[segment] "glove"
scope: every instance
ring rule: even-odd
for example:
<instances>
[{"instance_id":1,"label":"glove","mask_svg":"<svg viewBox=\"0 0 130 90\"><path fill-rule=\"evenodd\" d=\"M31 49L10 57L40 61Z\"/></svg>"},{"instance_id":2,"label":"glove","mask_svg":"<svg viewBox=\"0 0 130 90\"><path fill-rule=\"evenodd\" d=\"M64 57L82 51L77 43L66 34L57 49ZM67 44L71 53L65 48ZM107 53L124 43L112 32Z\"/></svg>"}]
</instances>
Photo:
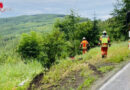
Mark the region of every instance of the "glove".
<instances>
[{"instance_id":1,"label":"glove","mask_svg":"<svg viewBox=\"0 0 130 90\"><path fill-rule=\"evenodd\" d=\"M111 47L111 44L109 44L109 47Z\"/></svg>"},{"instance_id":2,"label":"glove","mask_svg":"<svg viewBox=\"0 0 130 90\"><path fill-rule=\"evenodd\" d=\"M90 47L90 44L87 44L87 47Z\"/></svg>"},{"instance_id":3,"label":"glove","mask_svg":"<svg viewBox=\"0 0 130 90\"><path fill-rule=\"evenodd\" d=\"M100 42L99 44L98 42L98 46L101 46Z\"/></svg>"}]
</instances>

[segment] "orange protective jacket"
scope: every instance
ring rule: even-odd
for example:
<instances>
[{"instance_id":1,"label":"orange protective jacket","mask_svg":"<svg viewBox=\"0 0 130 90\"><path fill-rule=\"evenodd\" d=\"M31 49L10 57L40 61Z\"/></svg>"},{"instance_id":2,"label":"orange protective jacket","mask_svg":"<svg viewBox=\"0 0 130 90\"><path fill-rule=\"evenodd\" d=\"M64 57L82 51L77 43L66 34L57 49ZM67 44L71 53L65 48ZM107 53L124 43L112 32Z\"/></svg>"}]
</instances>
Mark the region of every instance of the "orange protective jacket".
<instances>
[{"instance_id":1,"label":"orange protective jacket","mask_svg":"<svg viewBox=\"0 0 130 90\"><path fill-rule=\"evenodd\" d=\"M109 43L110 43L110 39L108 35L104 35L106 36L102 36L100 37L100 41L101 47L108 47ZM105 43L103 43L103 38L106 38L107 40L107 42Z\"/></svg>"},{"instance_id":2,"label":"orange protective jacket","mask_svg":"<svg viewBox=\"0 0 130 90\"><path fill-rule=\"evenodd\" d=\"M87 45L89 44L87 40L83 40L81 43L82 47L82 49L87 49Z\"/></svg>"}]
</instances>

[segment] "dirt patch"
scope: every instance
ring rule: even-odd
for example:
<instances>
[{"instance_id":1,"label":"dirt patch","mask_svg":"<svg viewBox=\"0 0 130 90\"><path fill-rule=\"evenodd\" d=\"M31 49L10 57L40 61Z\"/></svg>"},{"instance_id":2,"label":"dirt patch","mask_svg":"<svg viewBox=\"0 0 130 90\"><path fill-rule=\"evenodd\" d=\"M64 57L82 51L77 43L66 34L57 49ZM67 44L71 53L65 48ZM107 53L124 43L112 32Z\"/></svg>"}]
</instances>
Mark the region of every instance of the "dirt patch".
<instances>
[{"instance_id":1,"label":"dirt patch","mask_svg":"<svg viewBox=\"0 0 130 90\"><path fill-rule=\"evenodd\" d=\"M55 82L55 85L51 85L47 84L46 85L42 83L41 82L42 78L43 80L44 73L40 73L39 75L35 76L35 77L31 82L29 87L28 90L36 90L34 89L38 90L36 89L43 90L65 90L76 89L84 82L85 78L86 77L81 76L81 74L82 70L77 70L79 71L73 71L66 77L57 82ZM93 65L87 62L84 64L88 64L89 68L93 71L94 71L94 75L97 75L101 77L104 75L99 71L97 70L96 66ZM45 86L43 85L48 86L47 88L43 88L40 86Z\"/></svg>"},{"instance_id":2,"label":"dirt patch","mask_svg":"<svg viewBox=\"0 0 130 90\"><path fill-rule=\"evenodd\" d=\"M116 64L108 62L104 62L106 63L101 63L96 65L97 69L98 68L105 66L112 66L116 65Z\"/></svg>"},{"instance_id":3,"label":"dirt patch","mask_svg":"<svg viewBox=\"0 0 130 90\"><path fill-rule=\"evenodd\" d=\"M79 85L83 83L84 79L84 77L81 77L80 74L81 70L77 71L72 71L72 73L70 75L63 79L59 81L60 82L56 85L50 86L52 87L47 88L47 90L70 90L71 88L75 89L78 88Z\"/></svg>"},{"instance_id":4,"label":"dirt patch","mask_svg":"<svg viewBox=\"0 0 130 90\"><path fill-rule=\"evenodd\" d=\"M41 85L41 81L43 77L44 73L41 73L36 76L34 78L31 82L29 86L28 90L33 90L37 88Z\"/></svg>"},{"instance_id":5,"label":"dirt patch","mask_svg":"<svg viewBox=\"0 0 130 90\"><path fill-rule=\"evenodd\" d=\"M82 76L81 75L82 70L78 70L80 71L73 71L66 77L58 82L58 83L47 88L43 88L41 89L48 90L68 90L72 89L76 90L84 81L86 78ZM93 71L94 71L94 72L93 76L97 76L98 74L99 77L103 77L103 75L100 71L99 72L95 66L87 62L84 64L88 64L89 68Z\"/></svg>"},{"instance_id":6,"label":"dirt patch","mask_svg":"<svg viewBox=\"0 0 130 90\"><path fill-rule=\"evenodd\" d=\"M94 71L94 73L101 77L103 77L103 73L98 70L97 67L87 62L85 63L88 64L89 68Z\"/></svg>"}]
</instances>

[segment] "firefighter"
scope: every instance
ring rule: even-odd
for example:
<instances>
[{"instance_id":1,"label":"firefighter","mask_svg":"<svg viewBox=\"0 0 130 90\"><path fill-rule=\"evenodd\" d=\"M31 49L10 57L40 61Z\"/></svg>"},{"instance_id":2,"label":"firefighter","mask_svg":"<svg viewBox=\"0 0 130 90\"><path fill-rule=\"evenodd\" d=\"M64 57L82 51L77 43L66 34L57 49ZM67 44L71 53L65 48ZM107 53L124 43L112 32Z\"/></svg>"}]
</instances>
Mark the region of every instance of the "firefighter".
<instances>
[{"instance_id":1,"label":"firefighter","mask_svg":"<svg viewBox=\"0 0 130 90\"><path fill-rule=\"evenodd\" d=\"M101 50L102 58L108 57L107 56L108 46L111 46L109 36L108 36L106 31L103 31L103 35L101 36L100 37L100 43L99 43L101 46Z\"/></svg>"},{"instance_id":2,"label":"firefighter","mask_svg":"<svg viewBox=\"0 0 130 90\"><path fill-rule=\"evenodd\" d=\"M87 51L87 48L89 44L85 37L83 37L83 41L81 42L80 47L80 49L82 45L82 49L84 55Z\"/></svg>"}]
</instances>

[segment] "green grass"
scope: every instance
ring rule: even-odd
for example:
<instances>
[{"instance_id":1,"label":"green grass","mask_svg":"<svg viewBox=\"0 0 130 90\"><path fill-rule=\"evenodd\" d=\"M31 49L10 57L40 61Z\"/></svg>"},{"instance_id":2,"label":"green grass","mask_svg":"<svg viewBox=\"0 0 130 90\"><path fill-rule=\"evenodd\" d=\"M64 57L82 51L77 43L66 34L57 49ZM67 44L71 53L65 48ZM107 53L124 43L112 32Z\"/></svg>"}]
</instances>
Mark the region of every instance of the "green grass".
<instances>
[{"instance_id":1,"label":"green grass","mask_svg":"<svg viewBox=\"0 0 130 90\"><path fill-rule=\"evenodd\" d=\"M1 40L0 43L0 90L13 90L11 89L18 90L25 90L25 88L27 88L29 83L34 77L35 76L41 72L43 72L43 68L41 64L42 63L40 63L35 60L31 62L32 61L25 63L27 64L23 63L26 61L24 60L16 53L16 49L18 42L18 38L16 39L9 40L7 41ZM22 86L18 86L20 83L28 79L28 81Z\"/></svg>"},{"instance_id":2,"label":"green grass","mask_svg":"<svg viewBox=\"0 0 130 90\"><path fill-rule=\"evenodd\" d=\"M29 83L27 82L30 82L34 76L38 74L43 71L43 68L40 63L36 62L38 61L28 62L27 64L23 64L25 63L21 61L22 62L20 62L13 64L14 63L0 65L0 90L12 90L14 88L18 90L20 89L25 90L25 88L27 88ZM25 83L26 84L20 87L19 84L23 81L25 80L29 80Z\"/></svg>"},{"instance_id":3,"label":"green grass","mask_svg":"<svg viewBox=\"0 0 130 90\"><path fill-rule=\"evenodd\" d=\"M117 64L128 59L125 58L129 58L130 52L130 50L128 48L128 42L121 42L117 43L113 43L111 47L109 49L108 53L108 57L106 59L102 59L101 56L101 54L100 47L97 47L92 49L87 53L85 55L79 56L81 55L77 56L76 55L76 59L74 61L68 58L64 60L60 60L59 63L60 64L53 65L48 73L44 76L43 81L44 84L43 84L42 88L46 88L52 85L54 85L60 81L61 80L65 78L70 75L72 71L76 71L74 72L81 70L81 77L85 77L85 80L81 86L78 87L81 88L83 84L84 87L84 83L86 83L85 85L89 87L91 84L91 83L95 81L97 79L86 78L91 76L93 76L91 75L95 73L87 66L89 65L84 62L86 62L90 63L96 66L96 68L99 64L99 66L106 63ZM107 66L103 66L99 68L98 69L98 70L104 73L111 71L113 68L114 70L114 66L109 66L105 65ZM78 58L81 58L82 56L83 60L78 60ZM99 76L95 75L94 78L96 78ZM86 80L89 79L91 80ZM45 84L47 85L44 85Z\"/></svg>"},{"instance_id":4,"label":"green grass","mask_svg":"<svg viewBox=\"0 0 130 90\"><path fill-rule=\"evenodd\" d=\"M83 82L84 83L80 85L77 90L83 90L83 88L84 88L89 88L91 84L95 81L95 78L93 77L89 77ZM88 89L86 89L86 90L87 90Z\"/></svg>"},{"instance_id":5,"label":"green grass","mask_svg":"<svg viewBox=\"0 0 130 90\"><path fill-rule=\"evenodd\" d=\"M103 73L105 73L112 70L114 67L112 66L104 66L97 69Z\"/></svg>"},{"instance_id":6,"label":"green grass","mask_svg":"<svg viewBox=\"0 0 130 90\"><path fill-rule=\"evenodd\" d=\"M128 42L125 42L121 43L114 43L112 47L110 49L108 53L109 53L109 55L107 59L109 61L115 63L120 63L120 62L125 60L124 56L125 57L126 57L130 54L130 50L128 50ZM119 44L119 45L118 46L118 44Z\"/></svg>"},{"instance_id":7,"label":"green grass","mask_svg":"<svg viewBox=\"0 0 130 90\"><path fill-rule=\"evenodd\" d=\"M128 59L125 58L128 58L130 54L130 50L128 50L128 43L126 42L123 42L119 43L113 43L111 48L110 46L108 53L108 57L106 59L102 59L101 56L100 46L92 49L87 53L84 55L77 55L75 58L75 60L70 60L72 59L67 58L64 60L58 60L59 63L52 66L51 68L44 77L42 81L43 85L42 88L48 88L49 86L58 84L60 80L62 80L68 76L71 75L72 72L76 72L80 71L79 75L84 78L84 80L77 88L81 89L85 87L88 88L92 85L91 84L99 77L95 74L94 76L94 71L89 68L87 63L84 62L86 62L90 63L96 66L97 65L101 65L105 63L110 63L117 64ZM14 89L19 90L26 90L29 84L33 78L35 76L41 72L43 72L43 68L41 64L38 62L34 60L33 62L28 62L25 64L23 60L20 57L15 51L16 47L15 45L17 42L13 41L16 43L11 44L12 39L9 44L6 45L4 49L1 46L0 48L7 51L0 55L0 90L10 90ZM115 68L112 66L103 66L99 68L99 71L105 73ZM23 80L29 80L22 86L18 86ZM84 59L82 60L77 60L82 57ZM10 48L13 47L12 49ZM71 80L73 80L72 78Z\"/></svg>"},{"instance_id":8,"label":"green grass","mask_svg":"<svg viewBox=\"0 0 130 90\"><path fill-rule=\"evenodd\" d=\"M35 15L23 16L8 18L1 18L0 21L0 28L2 28L0 31L1 32L0 35L0 90L9 90L16 89L25 90L25 88L27 88L29 83L33 78L35 76L41 72L42 72L44 68L43 67L40 63L34 60L32 61L34 62L27 62L25 65L24 61L16 51L17 49L18 41L19 43L21 33L27 33L31 31L35 31L43 33L45 35L46 33L50 33L52 29L53 25L53 24L57 18L61 18L65 16L64 15L48 14L41 14L39 15ZM27 79L28 79L24 86L19 87L18 84Z\"/></svg>"}]
</instances>

